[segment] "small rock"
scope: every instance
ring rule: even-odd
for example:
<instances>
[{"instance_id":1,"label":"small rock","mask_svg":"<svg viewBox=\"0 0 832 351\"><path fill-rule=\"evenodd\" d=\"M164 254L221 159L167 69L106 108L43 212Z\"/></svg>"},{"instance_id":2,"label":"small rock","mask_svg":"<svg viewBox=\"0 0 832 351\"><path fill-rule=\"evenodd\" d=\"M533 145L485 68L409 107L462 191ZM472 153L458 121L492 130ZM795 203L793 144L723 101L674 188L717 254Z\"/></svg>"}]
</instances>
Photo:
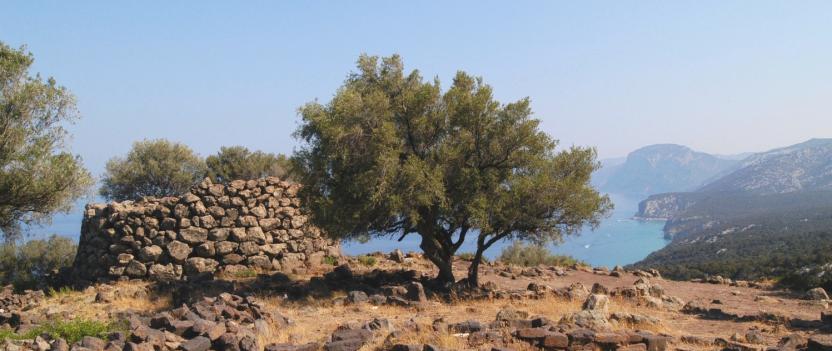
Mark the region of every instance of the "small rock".
<instances>
[{"instance_id":1,"label":"small rock","mask_svg":"<svg viewBox=\"0 0 832 351\"><path fill-rule=\"evenodd\" d=\"M403 263L405 259L405 256L403 252L399 249L394 249L390 254L389 258L393 261L399 263Z\"/></svg>"},{"instance_id":2,"label":"small rock","mask_svg":"<svg viewBox=\"0 0 832 351\"><path fill-rule=\"evenodd\" d=\"M367 302L369 299L368 295L365 292L361 291L350 291L348 294L348 301L355 304Z\"/></svg>"},{"instance_id":3,"label":"small rock","mask_svg":"<svg viewBox=\"0 0 832 351\"><path fill-rule=\"evenodd\" d=\"M181 349L185 351L208 351L211 347L211 341L209 338L202 336L198 336L190 340L186 341L180 345Z\"/></svg>"}]
</instances>

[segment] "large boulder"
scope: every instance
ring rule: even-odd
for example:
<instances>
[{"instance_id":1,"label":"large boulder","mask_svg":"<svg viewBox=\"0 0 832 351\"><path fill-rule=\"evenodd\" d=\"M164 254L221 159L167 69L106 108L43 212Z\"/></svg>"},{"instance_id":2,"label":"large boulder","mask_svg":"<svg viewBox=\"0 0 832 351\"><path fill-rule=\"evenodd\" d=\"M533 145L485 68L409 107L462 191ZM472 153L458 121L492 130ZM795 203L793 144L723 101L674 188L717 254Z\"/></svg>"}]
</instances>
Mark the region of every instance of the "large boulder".
<instances>
[{"instance_id":1,"label":"large boulder","mask_svg":"<svg viewBox=\"0 0 832 351\"><path fill-rule=\"evenodd\" d=\"M142 262L135 260L131 260L126 267L125 272L128 276L136 278L140 278L146 276L147 272L147 268Z\"/></svg>"},{"instance_id":2,"label":"large boulder","mask_svg":"<svg viewBox=\"0 0 832 351\"><path fill-rule=\"evenodd\" d=\"M186 260L190 254L192 250L189 245L179 241L174 240L166 246L168 254L173 260L177 262L181 262Z\"/></svg>"},{"instance_id":3,"label":"large boulder","mask_svg":"<svg viewBox=\"0 0 832 351\"><path fill-rule=\"evenodd\" d=\"M827 300L830 298L829 297L827 293L823 288L819 287L811 289L807 292L807 298L811 300Z\"/></svg>"},{"instance_id":4,"label":"large boulder","mask_svg":"<svg viewBox=\"0 0 832 351\"><path fill-rule=\"evenodd\" d=\"M177 280L181 277L182 271L181 266L175 266L170 263L166 264L168 265L156 264L151 265L148 271L148 275L152 280L161 281L170 281Z\"/></svg>"},{"instance_id":5,"label":"large boulder","mask_svg":"<svg viewBox=\"0 0 832 351\"><path fill-rule=\"evenodd\" d=\"M192 226L187 228L180 230L179 234L179 238L183 241L190 244L200 244L204 242L208 239L208 235L209 231L207 229Z\"/></svg>"},{"instance_id":6,"label":"large boulder","mask_svg":"<svg viewBox=\"0 0 832 351\"><path fill-rule=\"evenodd\" d=\"M207 258L199 257L193 257L186 260L185 269L186 273L193 274L212 273L216 271L220 263L215 260Z\"/></svg>"}]
</instances>

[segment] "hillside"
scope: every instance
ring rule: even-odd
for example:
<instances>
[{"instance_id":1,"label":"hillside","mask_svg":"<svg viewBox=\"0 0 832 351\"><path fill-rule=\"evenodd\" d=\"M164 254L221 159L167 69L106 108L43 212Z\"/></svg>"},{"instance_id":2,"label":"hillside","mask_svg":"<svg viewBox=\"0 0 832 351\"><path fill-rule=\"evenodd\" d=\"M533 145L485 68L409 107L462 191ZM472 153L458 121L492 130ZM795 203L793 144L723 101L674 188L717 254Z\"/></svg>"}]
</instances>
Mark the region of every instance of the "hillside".
<instances>
[{"instance_id":1,"label":"hillside","mask_svg":"<svg viewBox=\"0 0 832 351\"><path fill-rule=\"evenodd\" d=\"M736 194L729 196L711 196L707 194L691 194L688 200L695 196L695 204L677 214L665 224L665 233L675 239L667 246L651 254L643 260L632 266L640 268L657 268L667 276L676 279L704 278L709 275L719 275L735 279L784 278L783 283L792 287L804 289L820 285L832 288L832 279L811 279L803 273L816 270L832 261L832 192L798 192L772 195Z\"/></svg>"},{"instance_id":2,"label":"hillside","mask_svg":"<svg viewBox=\"0 0 832 351\"><path fill-rule=\"evenodd\" d=\"M645 196L656 193L686 191L694 190L700 187L708 181L732 169L740 161L721 158L708 154L694 151L687 147L673 144L658 144L644 147L630 153L624 162L619 164L612 164L599 171L600 175L596 177L596 183L603 192L637 196Z\"/></svg>"},{"instance_id":3,"label":"hillside","mask_svg":"<svg viewBox=\"0 0 832 351\"><path fill-rule=\"evenodd\" d=\"M670 277L680 279L699 278L716 274L736 279L777 278L785 285L797 288L805 288L822 285L832 288L832 280L826 272L832 272L832 208L832 139L813 139L806 142L753 155L741 162L736 170L692 192L667 193L652 195L640 203L637 217L652 219L667 219L664 230L666 236L673 239L672 243L632 266L657 268Z\"/></svg>"},{"instance_id":4,"label":"hillside","mask_svg":"<svg viewBox=\"0 0 832 351\"><path fill-rule=\"evenodd\" d=\"M813 139L806 142L754 155L741 162L737 170L702 187L699 191L706 192L745 192L759 194L785 193L800 191L832 190L832 139Z\"/></svg>"},{"instance_id":5,"label":"hillside","mask_svg":"<svg viewBox=\"0 0 832 351\"><path fill-rule=\"evenodd\" d=\"M813 139L805 142L752 155L736 165L732 171L725 175L717 178L688 194L666 193L651 195L640 204L640 209L636 216L643 218L659 218L664 219L672 217L674 213L691 206L691 201L704 196L731 197L740 194L752 194L759 195L832 190L832 139Z\"/></svg>"}]
</instances>

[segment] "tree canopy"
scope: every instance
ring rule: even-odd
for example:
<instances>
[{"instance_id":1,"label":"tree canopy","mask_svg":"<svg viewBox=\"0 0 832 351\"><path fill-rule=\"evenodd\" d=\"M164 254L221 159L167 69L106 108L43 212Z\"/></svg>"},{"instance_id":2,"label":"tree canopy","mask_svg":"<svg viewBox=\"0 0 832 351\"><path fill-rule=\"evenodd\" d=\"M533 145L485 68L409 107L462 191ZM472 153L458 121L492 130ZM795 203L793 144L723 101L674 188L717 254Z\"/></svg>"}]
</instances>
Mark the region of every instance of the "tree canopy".
<instances>
[{"instance_id":1,"label":"tree canopy","mask_svg":"<svg viewBox=\"0 0 832 351\"><path fill-rule=\"evenodd\" d=\"M295 134L304 143L293 158L306 203L313 212L313 221L333 236L343 238L420 235L423 253L439 268L438 280L445 283L453 282L452 256L469 236L477 242L477 253L468 276L469 284L477 284L477 265L484 251L498 240L515 239L540 243L559 240L565 234L573 234L585 225L597 225L600 219L612 206L608 197L600 195L589 183L591 173L599 167L594 149L578 147L556 150L557 142L539 129L540 121L533 118L528 98L505 104L495 100L490 85L464 72L458 72L448 90L443 92L438 79L426 82L416 70L406 74L400 56L380 58L363 55L358 59L357 68L327 104L312 102L300 108L301 124Z\"/></svg>"},{"instance_id":2,"label":"tree canopy","mask_svg":"<svg viewBox=\"0 0 832 351\"><path fill-rule=\"evenodd\" d=\"M237 179L255 179L270 176L274 176L282 178L287 178L290 167L288 158L284 155L280 154L277 155L260 151L252 151L242 146L232 146L230 147L222 147L218 153L207 157L206 162L208 169L208 176L217 182L226 182Z\"/></svg>"},{"instance_id":3,"label":"tree canopy","mask_svg":"<svg viewBox=\"0 0 832 351\"><path fill-rule=\"evenodd\" d=\"M125 158L111 158L106 165L106 170L102 180L101 195L108 199L119 201L139 199L144 196L160 197L165 196L177 196L186 192L206 174L205 162L186 145L162 139L148 140L135 142Z\"/></svg>"},{"instance_id":4,"label":"tree canopy","mask_svg":"<svg viewBox=\"0 0 832 351\"><path fill-rule=\"evenodd\" d=\"M92 177L84 167L80 158L66 150L67 132L63 125L78 119L74 96L65 88L59 85L51 78L44 80L39 75L31 76L28 71L35 58L23 49L14 49L0 42L0 230L7 239L16 239L21 233L21 224L30 224L49 219L54 212L70 210L74 200L83 194L92 183Z\"/></svg>"}]
</instances>

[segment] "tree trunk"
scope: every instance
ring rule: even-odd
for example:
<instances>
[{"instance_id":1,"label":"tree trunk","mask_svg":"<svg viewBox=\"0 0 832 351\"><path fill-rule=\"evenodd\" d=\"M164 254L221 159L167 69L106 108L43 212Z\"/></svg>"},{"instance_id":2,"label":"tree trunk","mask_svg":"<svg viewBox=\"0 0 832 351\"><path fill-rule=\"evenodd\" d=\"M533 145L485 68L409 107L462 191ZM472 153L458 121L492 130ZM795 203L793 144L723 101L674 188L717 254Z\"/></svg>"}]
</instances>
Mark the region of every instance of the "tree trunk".
<instances>
[{"instance_id":1,"label":"tree trunk","mask_svg":"<svg viewBox=\"0 0 832 351\"><path fill-rule=\"evenodd\" d=\"M420 246L427 258L440 269L436 279L442 284L455 283L455 279L452 268L453 254L448 254L449 250L445 250L441 246L432 236L423 234Z\"/></svg>"},{"instance_id":2,"label":"tree trunk","mask_svg":"<svg viewBox=\"0 0 832 351\"><path fill-rule=\"evenodd\" d=\"M479 286L478 275L478 269L481 262L484 250L481 250L478 248L471 263L469 267L468 276L468 284L470 288L476 288Z\"/></svg>"}]
</instances>

